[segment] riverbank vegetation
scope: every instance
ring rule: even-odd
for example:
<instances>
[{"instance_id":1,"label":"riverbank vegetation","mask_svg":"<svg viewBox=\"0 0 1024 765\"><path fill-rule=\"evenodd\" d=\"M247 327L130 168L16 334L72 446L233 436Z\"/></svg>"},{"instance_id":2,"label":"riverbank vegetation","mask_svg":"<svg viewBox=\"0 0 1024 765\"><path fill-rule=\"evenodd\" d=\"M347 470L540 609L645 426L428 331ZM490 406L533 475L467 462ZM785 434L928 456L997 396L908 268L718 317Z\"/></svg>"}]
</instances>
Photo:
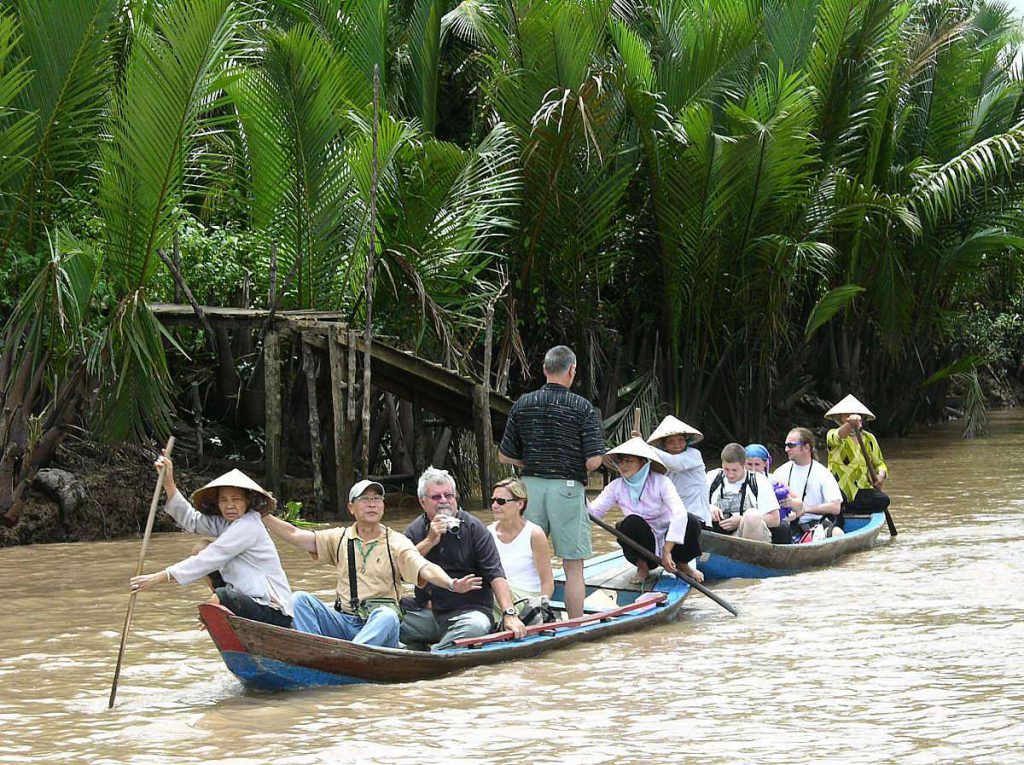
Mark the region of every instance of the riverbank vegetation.
<instances>
[{"instance_id":1,"label":"riverbank vegetation","mask_svg":"<svg viewBox=\"0 0 1024 765\"><path fill-rule=\"evenodd\" d=\"M13 520L37 469L49 463L70 425L80 422L111 441L150 441L168 432L194 381L204 390L205 415L259 441L259 424L238 399L259 364L260 336L222 342L161 328L149 304L177 298L167 267L176 260L199 302L332 310L364 323L374 133L379 147L373 330L464 374L481 378L484 318L493 310L497 385L513 394L535 381L544 348L564 341L581 355L580 384L620 436L630 425L620 414L641 402L649 419L671 410L718 440L751 438L817 413L849 390L871 403L884 432L904 432L917 421L946 416L950 393L977 409L982 379L1010 388L1022 379L1021 271L1024 98L1019 67L1021 24L998 2L903 0L112 0L15 0L0 9L0 343L0 516ZM380 79L380 117L373 121L374 68Z\"/></svg>"}]
</instances>

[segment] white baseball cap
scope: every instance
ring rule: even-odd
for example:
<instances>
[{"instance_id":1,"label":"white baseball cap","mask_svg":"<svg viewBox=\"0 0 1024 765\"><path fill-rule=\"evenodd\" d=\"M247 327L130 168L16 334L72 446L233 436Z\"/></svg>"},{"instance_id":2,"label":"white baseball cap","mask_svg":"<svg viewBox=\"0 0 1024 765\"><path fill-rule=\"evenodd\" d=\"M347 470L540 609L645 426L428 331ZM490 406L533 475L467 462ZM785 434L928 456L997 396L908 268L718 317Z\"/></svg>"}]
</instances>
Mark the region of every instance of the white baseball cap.
<instances>
[{"instance_id":1,"label":"white baseball cap","mask_svg":"<svg viewBox=\"0 0 1024 765\"><path fill-rule=\"evenodd\" d=\"M368 489L372 487L377 489L383 497L385 493L384 487L380 483L369 480L361 480L352 486L349 492L348 497L349 502L353 502L357 498L361 496Z\"/></svg>"}]
</instances>

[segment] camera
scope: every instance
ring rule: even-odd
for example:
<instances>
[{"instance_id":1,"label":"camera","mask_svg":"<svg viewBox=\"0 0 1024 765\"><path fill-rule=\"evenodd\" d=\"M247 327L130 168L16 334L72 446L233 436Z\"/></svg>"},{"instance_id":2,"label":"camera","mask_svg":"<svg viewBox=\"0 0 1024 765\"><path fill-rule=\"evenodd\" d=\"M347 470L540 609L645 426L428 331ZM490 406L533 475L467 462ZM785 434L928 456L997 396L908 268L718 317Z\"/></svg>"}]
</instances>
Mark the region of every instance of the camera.
<instances>
[{"instance_id":1,"label":"camera","mask_svg":"<svg viewBox=\"0 0 1024 765\"><path fill-rule=\"evenodd\" d=\"M448 515L450 516L445 516L447 521L447 531L451 533L459 533L461 526L461 520L456 516Z\"/></svg>"}]
</instances>

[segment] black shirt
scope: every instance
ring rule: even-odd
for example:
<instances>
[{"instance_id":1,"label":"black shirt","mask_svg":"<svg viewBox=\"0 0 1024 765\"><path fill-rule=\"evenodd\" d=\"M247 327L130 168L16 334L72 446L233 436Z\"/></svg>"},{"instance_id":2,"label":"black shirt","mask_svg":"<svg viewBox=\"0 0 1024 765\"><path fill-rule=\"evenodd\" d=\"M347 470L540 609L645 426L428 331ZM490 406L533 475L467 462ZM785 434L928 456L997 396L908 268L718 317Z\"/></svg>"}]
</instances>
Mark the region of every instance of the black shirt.
<instances>
[{"instance_id":1,"label":"black shirt","mask_svg":"<svg viewBox=\"0 0 1024 765\"><path fill-rule=\"evenodd\" d=\"M545 478L574 479L586 485L587 479L586 459L605 453L603 428L596 411L590 402L561 385L547 382L541 389L522 395L511 409L499 450L507 456L524 462L523 475Z\"/></svg>"},{"instance_id":2,"label":"black shirt","mask_svg":"<svg viewBox=\"0 0 1024 765\"><path fill-rule=\"evenodd\" d=\"M461 527L457 534L449 531L441 535L440 541L425 556L427 560L438 565L454 580L469 575L481 576L483 580L483 587L479 590L459 594L427 582L425 593L431 600L435 618L440 622L470 610L476 610L491 616L494 602L491 580L506 577L492 536L480 520L460 509L456 515L461 521ZM430 523L425 513L421 514L403 532L414 544L418 544L426 538Z\"/></svg>"}]
</instances>

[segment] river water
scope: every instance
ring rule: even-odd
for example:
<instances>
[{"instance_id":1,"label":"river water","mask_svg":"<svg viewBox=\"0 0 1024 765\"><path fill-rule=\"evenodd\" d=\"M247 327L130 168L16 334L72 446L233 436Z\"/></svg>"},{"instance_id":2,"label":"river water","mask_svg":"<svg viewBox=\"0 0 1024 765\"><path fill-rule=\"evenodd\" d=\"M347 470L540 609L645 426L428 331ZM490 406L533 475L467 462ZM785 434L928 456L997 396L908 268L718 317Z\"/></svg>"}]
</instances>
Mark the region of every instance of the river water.
<instances>
[{"instance_id":1,"label":"river water","mask_svg":"<svg viewBox=\"0 0 1024 765\"><path fill-rule=\"evenodd\" d=\"M742 610L736 619L696 593L673 624L512 664L478 668L444 679L400 685L350 687L275 694L248 693L225 668L207 635L195 629L195 603L207 596L201 586L157 588L140 596L114 710L107 701L139 540L0 549L0 572L6 593L0 652L0 763L272 763L294 765L325 762L578 763L684 762L716 763L1024 763L1024 547L1024 414L1004 411L993 415L991 438L963 442L956 424L927 429L907 439L885 442L898 538L828 569L776 580L724 582L717 591ZM334 575L291 548L281 551L294 587L329 597ZM146 570L154 570L186 556L195 539L180 533L154 536ZM595 537L599 551L612 549L609 541Z\"/></svg>"}]
</instances>

